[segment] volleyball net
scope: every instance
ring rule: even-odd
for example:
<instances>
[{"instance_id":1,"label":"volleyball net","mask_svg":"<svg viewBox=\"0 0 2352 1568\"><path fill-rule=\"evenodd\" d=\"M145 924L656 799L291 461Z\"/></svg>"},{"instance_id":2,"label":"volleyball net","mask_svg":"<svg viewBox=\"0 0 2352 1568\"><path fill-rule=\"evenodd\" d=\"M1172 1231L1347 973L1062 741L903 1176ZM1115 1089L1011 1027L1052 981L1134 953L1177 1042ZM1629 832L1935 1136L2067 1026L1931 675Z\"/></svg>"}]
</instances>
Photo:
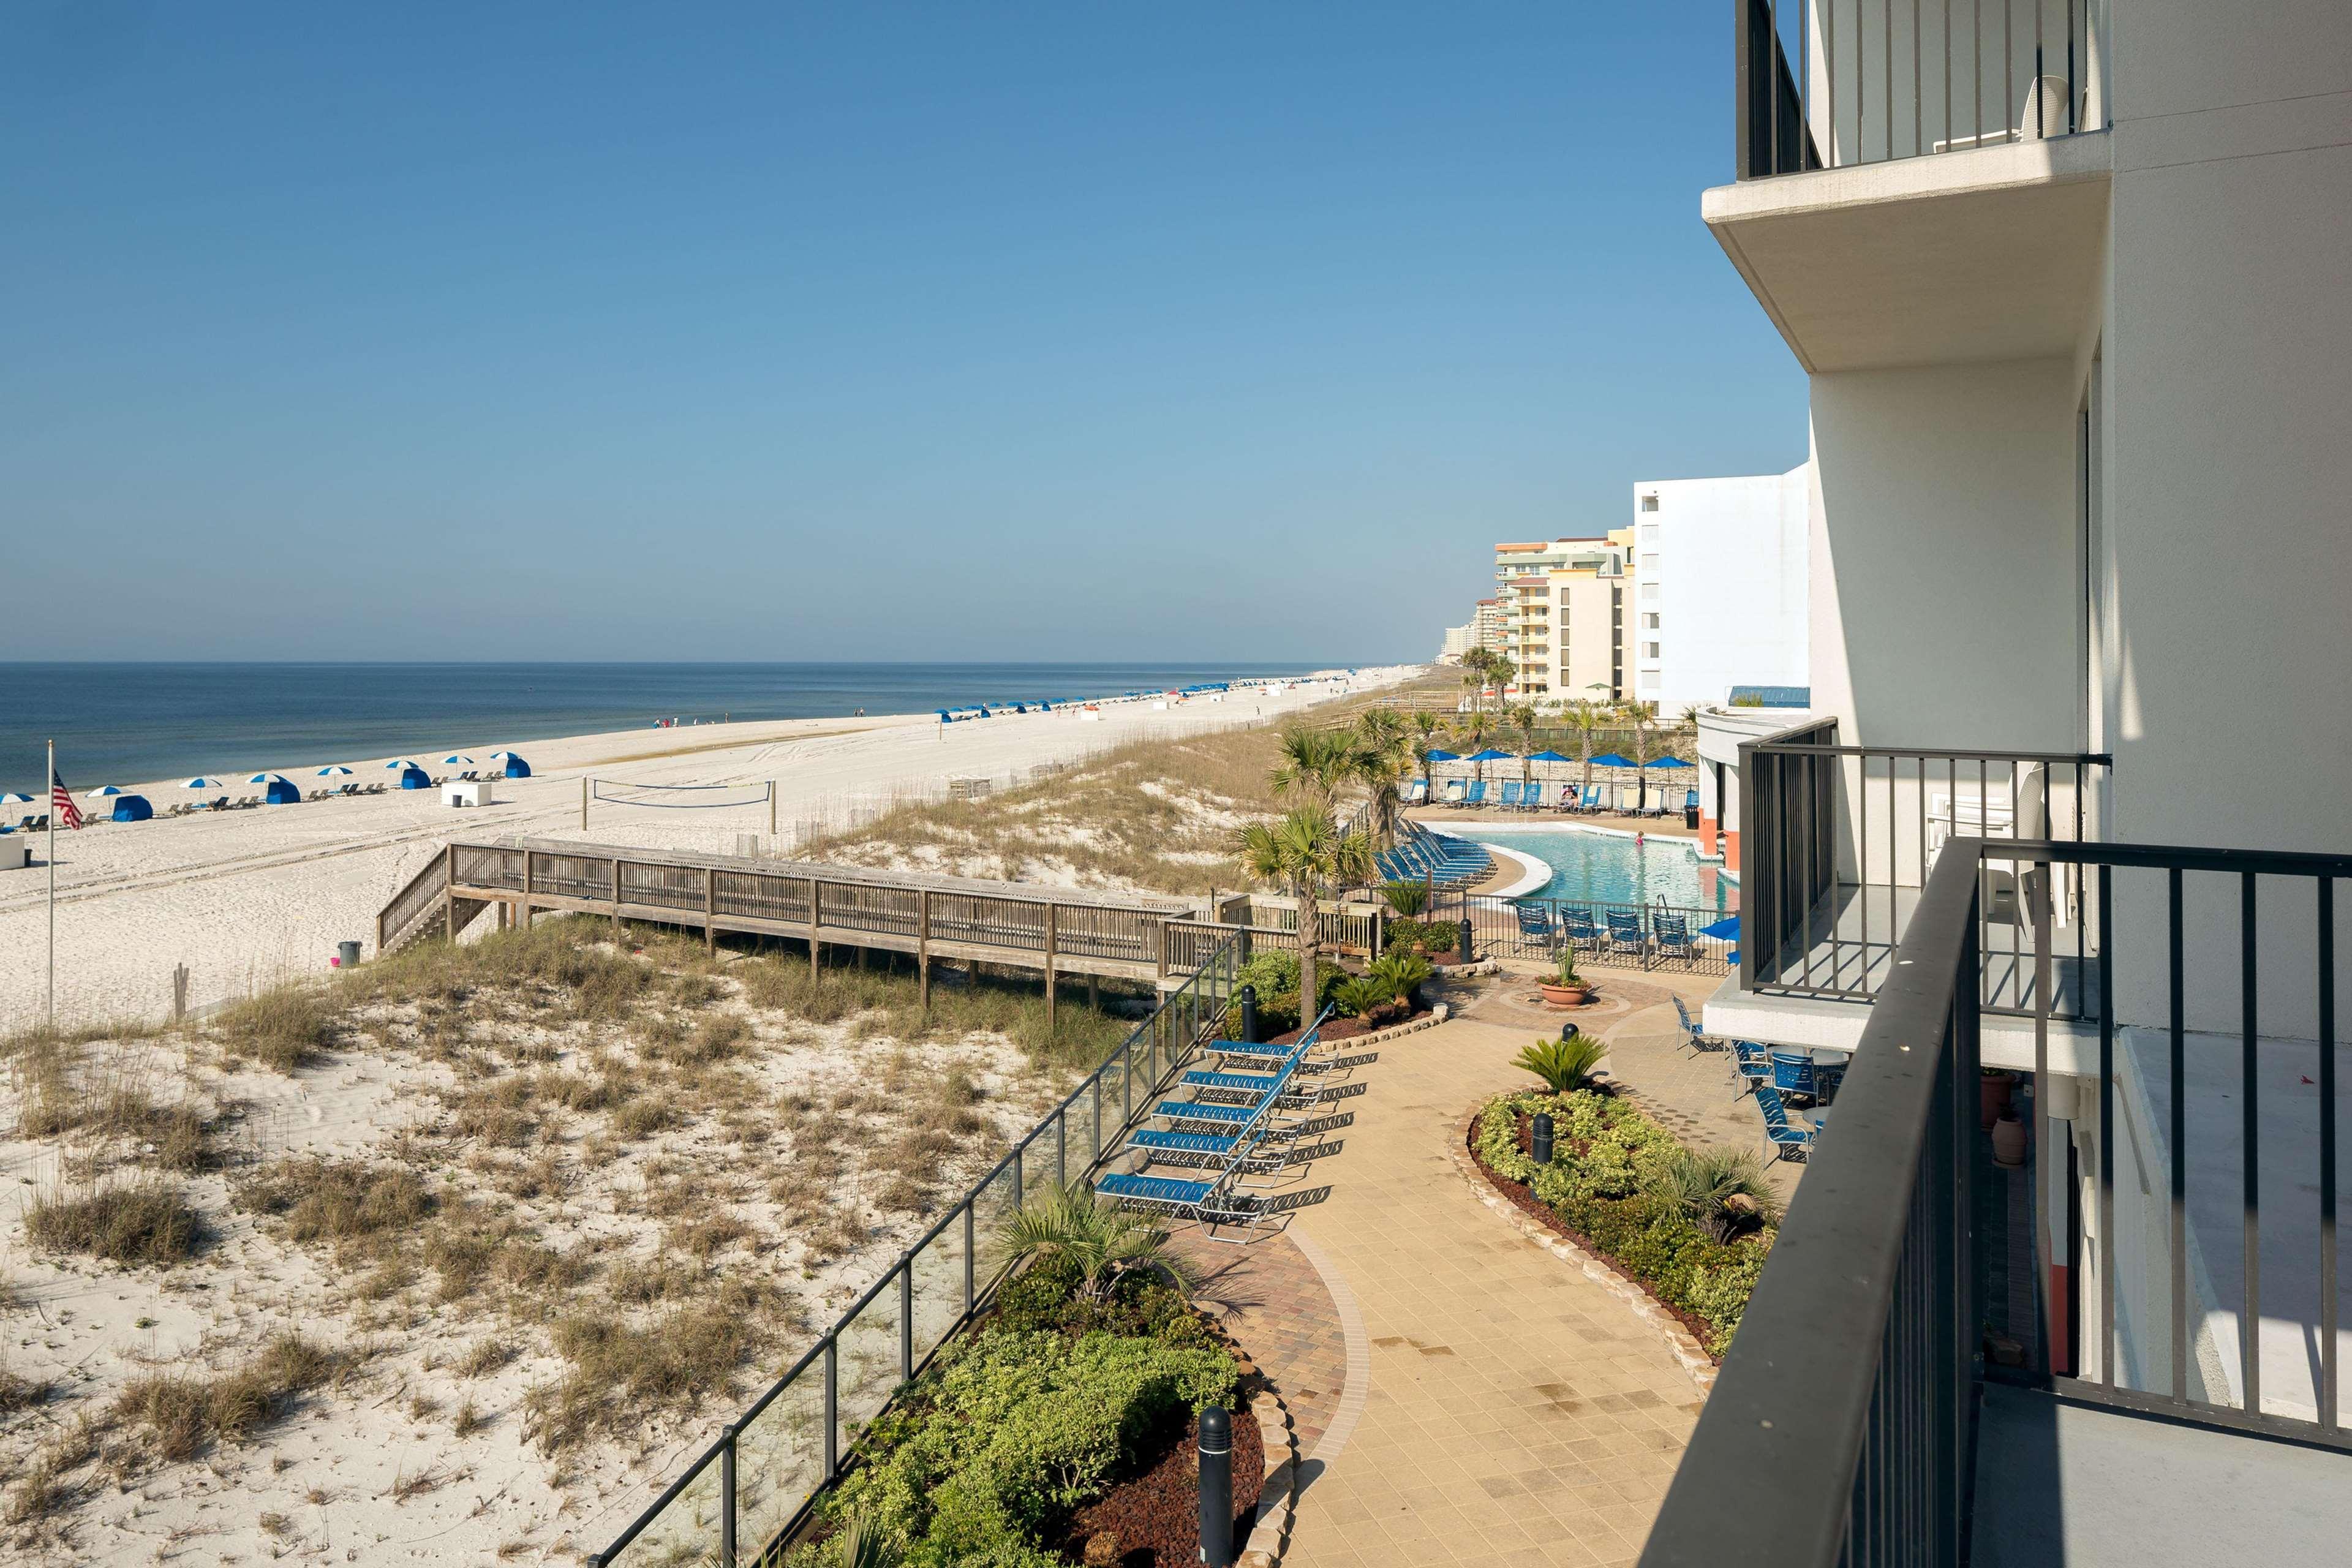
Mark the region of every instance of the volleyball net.
<instances>
[{"instance_id":1,"label":"volleyball net","mask_svg":"<svg viewBox=\"0 0 2352 1568\"><path fill-rule=\"evenodd\" d=\"M753 781L731 784L666 784L641 783L589 776L585 781L588 799L599 804L666 809L706 810L769 805L775 798L775 781Z\"/></svg>"}]
</instances>

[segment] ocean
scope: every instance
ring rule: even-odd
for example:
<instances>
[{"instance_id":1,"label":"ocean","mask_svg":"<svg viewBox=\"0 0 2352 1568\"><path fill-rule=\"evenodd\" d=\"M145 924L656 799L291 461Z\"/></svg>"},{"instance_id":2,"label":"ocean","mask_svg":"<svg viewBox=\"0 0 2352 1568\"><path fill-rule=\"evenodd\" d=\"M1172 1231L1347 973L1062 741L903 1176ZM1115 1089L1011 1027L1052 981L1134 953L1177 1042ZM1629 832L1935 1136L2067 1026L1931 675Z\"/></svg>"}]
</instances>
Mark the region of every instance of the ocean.
<instances>
[{"instance_id":1,"label":"ocean","mask_svg":"<svg viewBox=\"0 0 2352 1568\"><path fill-rule=\"evenodd\" d=\"M1324 666L1292 664L542 663L0 663L0 788L45 797L44 742L56 739L60 773L76 791L198 774L246 775L263 769L287 771L445 746L480 752L553 737L653 726L659 721L775 720L928 711L963 704L1090 697L1249 677L1298 675Z\"/></svg>"}]
</instances>

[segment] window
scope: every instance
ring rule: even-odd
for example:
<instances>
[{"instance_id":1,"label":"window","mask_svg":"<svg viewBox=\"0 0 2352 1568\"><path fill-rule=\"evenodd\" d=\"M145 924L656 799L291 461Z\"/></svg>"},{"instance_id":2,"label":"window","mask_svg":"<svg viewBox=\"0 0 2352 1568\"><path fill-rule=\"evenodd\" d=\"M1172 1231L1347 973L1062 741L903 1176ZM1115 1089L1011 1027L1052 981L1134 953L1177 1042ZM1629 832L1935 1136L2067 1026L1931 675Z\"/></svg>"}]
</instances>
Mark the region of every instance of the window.
<instances>
[{"instance_id":1,"label":"window","mask_svg":"<svg viewBox=\"0 0 2352 1568\"><path fill-rule=\"evenodd\" d=\"M1659 672L1654 670L1646 670L1640 673L1640 689L1644 691L1655 691L1661 689L1661 677Z\"/></svg>"},{"instance_id":2,"label":"window","mask_svg":"<svg viewBox=\"0 0 2352 1568\"><path fill-rule=\"evenodd\" d=\"M1640 567L1642 574L1646 577L1653 577L1657 574L1659 567L1659 555L1654 552L1647 552L1641 555Z\"/></svg>"},{"instance_id":3,"label":"window","mask_svg":"<svg viewBox=\"0 0 2352 1568\"><path fill-rule=\"evenodd\" d=\"M1659 500L1657 496L1654 494L1641 496L1640 510L1644 512L1656 512L1659 509Z\"/></svg>"},{"instance_id":4,"label":"window","mask_svg":"<svg viewBox=\"0 0 2352 1568\"><path fill-rule=\"evenodd\" d=\"M1654 546L1659 542L1660 530L1657 524L1643 524L1641 529L1641 543L1644 546Z\"/></svg>"},{"instance_id":5,"label":"window","mask_svg":"<svg viewBox=\"0 0 2352 1568\"><path fill-rule=\"evenodd\" d=\"M1654 641L1644 643L1644 658L1656 660L1660 656L1660 643Z\"/></svg>"},{"instance_id":6,"label":"window","mask_svg":"<svg viewBox=\"0 0 2352 1568\"><path fill-rule=\"evenodd\" d=\"M1656 630L1660 628L1660 614L1656 612L1645 613L1643 618L1644 629Z\"/></svg>"},{"instance_id":7,"label":"window","mask_svg":"<svg viewBox=\"0 0 2352 1568\"><path fill-rule=\"evenodd\" d=\"M1642 583L1640 595L1643 601L1656 601L1659 597L1659 584L1654 581Z\"/></svg>"}]
</instances>

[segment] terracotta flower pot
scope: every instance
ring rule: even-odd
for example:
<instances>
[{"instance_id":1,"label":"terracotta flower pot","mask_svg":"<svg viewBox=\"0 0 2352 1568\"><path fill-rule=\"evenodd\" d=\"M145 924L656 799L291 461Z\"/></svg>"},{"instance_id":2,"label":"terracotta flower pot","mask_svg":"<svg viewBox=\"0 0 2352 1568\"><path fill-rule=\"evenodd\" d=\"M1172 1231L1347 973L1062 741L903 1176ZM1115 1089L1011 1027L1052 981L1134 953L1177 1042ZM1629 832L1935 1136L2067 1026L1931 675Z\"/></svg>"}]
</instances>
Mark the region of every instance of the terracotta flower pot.
<instances>
[{"instance_id":1,"label":"terracotta flower pot","mask_svg":"<svg viewBox=\"0 0 2352 1568\"><path fill-rule=\"evenodd\" d=\"M1539 988L1542 998L1547 1005L1559 1007L1575 1007L1588 1005L1591 996L1591 988L1588 985L1565 986L1549 983L1541 983Z\"/></svg>"},{"instance_id":2,"label":"terracotta flower pot","mask_svg":"<svg viewBox=\"0 0 2352 1568\"><path fill-rule=\"evenodd\" d=\"M1993 1130L2000 1116L2010 1109L2015 1080L2014 1075L2005 1071L1981 1073L1979 1079L1979 1130Z\"/></svg>"}]
</instances>

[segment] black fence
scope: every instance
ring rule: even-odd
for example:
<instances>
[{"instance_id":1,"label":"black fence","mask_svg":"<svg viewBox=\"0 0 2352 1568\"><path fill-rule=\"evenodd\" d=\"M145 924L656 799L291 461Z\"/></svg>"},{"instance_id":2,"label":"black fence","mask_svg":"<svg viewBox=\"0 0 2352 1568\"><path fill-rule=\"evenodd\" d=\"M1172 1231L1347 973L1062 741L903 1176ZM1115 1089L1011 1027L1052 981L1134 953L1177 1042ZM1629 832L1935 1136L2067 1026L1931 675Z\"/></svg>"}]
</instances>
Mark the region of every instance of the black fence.
<instances>
[{"instance_id":1,"label":"black fence","mask_svg":"<svg viewBox=\"0 0 2352 1568\"><path fill-rule=\"evenodd\" d=\"M1705 929L1726 919L1726 911L1695 907L1565 899L1525 900L1441 891L1422 920L1452 922L1471 921L1475 955L1537 959L1552 962L1572 949L1580 964L1719 975L1728 974L1737 943L1733 939L1703 935Z\"/></svg>"},{"instance_id":2,"label":"black fence","mask_svg":"<svg viewBox=\"0 0 2352 1568\"><path fill-rule=\"evenodd\" d=\"M1737 102L1737 178L1743 180L2054 138L2105 127L2105 66L2091 17L2098 0L1734 0Z\"/></svg>"},{"instance_id":3,"label":"black fence","mask_svg":"<svg viewBox=\"0 0 2352 1568\"><path fill-rule=\"evenodd\" d=\"M2006 1435L1979 1422L1979 1384L1990 1381L2208 1427L2352 1448L2341 1412L2337 1247L2336 904L2352 857L1961 837L1946 846L1874 1005L1838 1100L1641 1559L1644 1568L1969 1563L1979 1447ZM2054 1016L2047 983L2037 989L2023 1124L2028 1174L1995 1174L1980 1121L1985 1012L1976 983L1986 868L2009 871L2043 902L2067 867L2082 872L2106 940L2096 955L2105 1008L2092 1040ZM1991 1183L2031 1183L2026 1234L1998 1248L1980 1225ZM2001 1335L2000 1272L2028 1269L2031 1335ZM2043 921L2032 963L2046 976L2056 958Z\"/></svg>"},{"instance_id":4,"label":"black fence","mask_svg":"<svg viewBox=\"0 0 2352 1568\"><path fill-rule=\"evenodd\" d=\"M1948 844L1963 837L2000 840L2081 840L2098 837L2098 799L2110 758L2094 753L1962 751L1839 745L1836 721L1822 719L1741 746L1739 851L1748 940L1741 950L1743 990L1866 1001L1884 985L1929 877ZM2097 922L2082 868L2068 862L2023 873L1990 856L1979 866L1980 1002L1990 1011L2023 1016L2038 1009L2032 960L2039 920L2052 925L2051 1015L2069 1021L2095 1017Z\"/></svg>"},{"instance_id":5,"label":"black fence","mask_svg":"<svg viewBox=\"0 0 2352 1568\"><path fill-rule=\"evenodd\" d=\"M1000 1229L1005 1218L1042 1194L1094 1173L1117 1153L1173 1075L1222 1026L1238 965L1237 942L1229 935L1118 1048L952 1206L769 1388L589 1564L760 1562L793 1530L849 1460L857 1436L988 1298L1012 1260Z\"/></svg>"}]
</instances>

